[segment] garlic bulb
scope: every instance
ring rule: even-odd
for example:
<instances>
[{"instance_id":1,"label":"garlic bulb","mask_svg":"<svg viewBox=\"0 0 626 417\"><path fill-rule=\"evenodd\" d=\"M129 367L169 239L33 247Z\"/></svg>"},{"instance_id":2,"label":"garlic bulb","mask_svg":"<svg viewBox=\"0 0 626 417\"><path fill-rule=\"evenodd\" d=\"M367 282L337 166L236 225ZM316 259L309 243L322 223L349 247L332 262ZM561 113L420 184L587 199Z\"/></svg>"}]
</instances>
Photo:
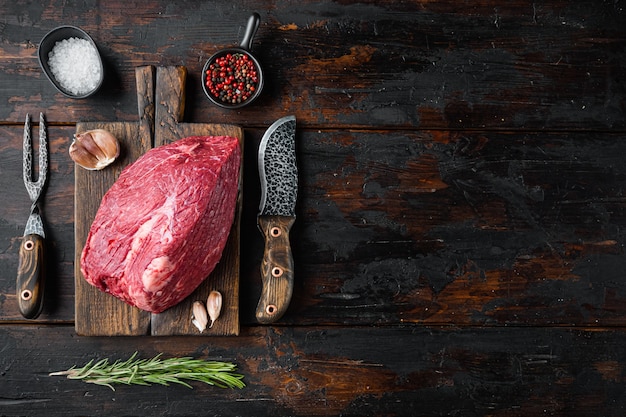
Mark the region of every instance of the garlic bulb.
<instances>
[{"instance_id":1,"label":"garlic bulb","mask_svg":"<svg viewBox=\"0 0 626 417\"><path fill-rule=\"evenodd\" d=\"M206 329L208 322L207 311L204 305L201 301L194 301L192 308L192 322L201 333Z\"/></svg>"},{"instance_id":2,"label":"garlic bulb","mask_svg":"<svg viewBox=\"0 0 626 417\"><path fill-rule=\"evenodd\" d=\"M207 301L207 310L209 315L210 321L209 328L213 328L212 327L217 318L219 317L222 305L222 296L220 292L214 290L210 292Z\"/></svg>"},{"instance_id":3,"label":"garlic bulb","mask_svg":"<svg viewBox=\"0 0 626 417\"><path fill-rule=\"evenodd\" d=\"M118 140L109 132L103 129L96 129L76 134L72 143L69 148L69 153L72 160L83 168L90 170L100 170L109 165L119 156L120 148Z\"/></svg>"}]
</instances>

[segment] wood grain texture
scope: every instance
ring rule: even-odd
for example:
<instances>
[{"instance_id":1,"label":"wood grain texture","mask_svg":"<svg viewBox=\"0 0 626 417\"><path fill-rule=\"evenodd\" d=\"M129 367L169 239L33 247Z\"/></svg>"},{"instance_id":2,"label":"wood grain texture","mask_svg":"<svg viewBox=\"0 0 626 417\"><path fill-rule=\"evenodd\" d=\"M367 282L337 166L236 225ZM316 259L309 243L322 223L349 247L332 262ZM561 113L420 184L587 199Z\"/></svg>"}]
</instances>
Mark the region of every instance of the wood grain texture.
<instances>
[{"instance_id":1,"label":"wood grain texture","mask_svg":"<svg viewBox=\"0 0 626 417\"><path fill-rule=\"evenodd\" d=\"M626 150L622 135L571 133L556 134L488 132L337 132L331 135L326 132L305 131L299 137L301 192L292 238L296 275L292 308L283 320L294 325L328 323L360 324L369 322L494 325L623 325L625 316L623 226L626 216L626 202L621 194L626 180L622 156Z\"/></svg>"},{"instance_id":2,"label":"wood grain texture","mask_svg":"<svg viewBox=\"0 0 626 417\"><path fill-rule=\"evenodd\" d=\"M152 335L156 336L180 334L200 334L191 322L191 306L195 300L205 301L210 290L218 290L224 295L224 308L220 319L206 335L235 335L239 333L239 225L239 217L237 213L222 259L209 278L186 299L177 305L160 314L151 314L126 304L119 300L96 289L85 281L80 270L80 258L86 237L103 195L122 171L113 172L113 176L105 171L92 172L76 168L76 213L82 213L76 220L76 330L78 334L87 336ZM122 168L135 160L153 146L159 146L188 136L227 135L238 137L242 143L243 133L241 129L232 125L194 124L180 124L184 111L186 69L182 67L137 68L137 80L139 103L139 123L77 123L77 132L100 127L109 130L119 139L123 148L129 150L128 159L118 166ZM124 132L115 128L122 127ZM154 86L156 90L147 90ZM154 127L148 125L154 121ZM154 139L150 136L154 131Z\"/></svg>"},{"instance_id":3,"label":"wood grain texture","mask_svg":"<svg viewBox=\"0 0 626 417\"><path fill-rule=\"evenodd\" d=\"M239 308L240 248L240 216L242 196L239 191L234 222L220 261L210 276L194 293L177 305L162 313L152 315L151 326L151 335L199 334L190 319L193 302L197 300L205 302L211 290L221 291L223 298L223 307L221 315L212 328L202 334L211 335L237 335L240 329ZM186 68L178 66L159 67L156 74L157 86L155 101L155 146L163 145L184 137L213 135L218 136L230 136L239 138L243 153L243 130L238 126L226 124L183 123L187 73ZM240 185L243 180L243 167L240 172Z\"/></svg>"},{"instance_id":4,"label":"wood grain texture","mask_svg":"<svg viewBox=\"0 0 626 417\"><path fill-rule=\"evenodd\" d=\"M152 90L155 69L151 66L136 69L137 90L138 102L139 122L77 123L76 128L77 133L94 129L105 129L118 139L121 148L120 157L112 166L100 171L88 171L75 166L75 325L77 334L85 336L105 335L110 336L137 335L146 335L150 333L150 314L127 304L116 298L102 292L85 281L81 268L81 256L91 225L100 205L101 199L118 177L126 166L134 161L152 147L151 130L146 125L154 116L154 90Z\"/></svg>"},{"instance_id":5,"label":"wood grain texture","mask_svg":"<svg viewBox=\"0 0 626 417\"><path fill-rule=\"evenodd\" d=\"M157 411L173 415L192 415L198 413L225 416L252 415L287 415L310 416L360 415L435 416L446 415L520 417L544 415L575 417L593 415L595 411L606 417L621 417L625 409L623 359L626 355L624 332L618 329L600 331L556 328L498 328L358 327L354 328L322 327L286 328L264 327L244 328L239 337L198 338L192 337L132 338L74 337L70 326L40 326L27 329L6 325L0 335L3 351L0 361L3 376L0 380L0 408L5 416L44 415L49 417L106 413L110 415L153 416ZM231 361L237 364L247 386L241 390L226 390L194 383L192 389L179 386L161 387L117 386L116 391L46 374L102 358L125 359L136 350L146 359L162 352L165 357L188 356L211 360Z\"/></svg>"},{"instance_id":6,"label":"wood grain texture","mask_svg":"<svg viewBox=\"0 0 626 417\"><path fill-rule=\"evenodd\" d=\"M38 317L43 308L45 288L44 260L45 248L45 241L43 237L37 234L30 234L24 236L20 246L16 285L16 295L18 299L18 304L21 314L28 319L34 319Z\"/></svg>"},{"instance_id":7,"label":"wood grain texture","mask_svg":"<svg viewBox=\"0 0 626 417\"><path fill-rule=\"evenodd\" d=\"M106 129L118 139L122 150L119 159L106 169L95 172L75 167L75 315L75 327L77 334L85 336L107 335L111 336L134 335L145 335L150 333L150 314L137 308L133 307L114 297L104 293L85 281L80 268L80 259L91 225L100 205L102 197L119 176L124 167L135 160L149 149L144 148L145 143L150 143L149 139L137 140L139 133L139 123L121 122L110 122L106 123L93 122L89 123L78 123L76 127L77 133L95 129Z\"/></svg>"},{"instance_id":8,"label":"wood grain texture","mask_svg":"<svg viewBox=\"0 0 626 417\"><path fill-rule=\"evenodd\" d=\"M256 310L256 318L259 323L270 324L281 318L288 309L292 297L294 282L294 265L290 239L290 231L295 221L295 217L268 215L258 216L258 224L264 238L264 244L263 257L261 261L260 274L262 281L261 295Z\"/></svg>"},{"instance_id":9,"label":"wood grain texture","mask_svg":"<svg viewBox=\"0 0 626 417\"><path fill-rule=\"evenodd\" d=\"M97 415L412 416L626 416L625 285L626 175L626 53L624 1L482 1L305 0L297 2L221 0L206 2L137 1L65 2L0 1L0 391L0 415ZM74 167L66 153L77 123L119 121L150 132L156 108L138 122L137 95L135 68L186 66L185 99L169 110L170 124L234 124L245 128L240 234L240 335L236 337L77 337L74 327L74 222ZM290 232L296 274L290 308L274 326L259 326L254 316L262 285L259 270L265 244L257 226L259 191L256 150L266 127L286 113L297 116L299 184L296 222ZM38 320L28 322L19 315L15 284L19 247L30 203L21 181L21 148L24 116L42 111L47 117L50 142L50 179L42 207L46 220L46 303ZM205 387L120 387L114 391L45 375L98 358L126 358L137 350L141 355L190 356L237 362L248 387L234 391ZM40 71L36 52L39 41L51 28L70 23L87 30L97 43L106 65L104 88L88 100L71 100L57 93ZM259 100L251 107L231 112L212 105L202 93L200 72L207 58L218 49L240 44L248 16L255 10L262 17L252 50L263 66L267 84ZM146 85L156 86L156 75L144 78Z\"/></svg>"},{"instance_id":10,"label":"wood grain texture","mask_svg":"<svg viewBox=\"0 0 626 417\"><path fill-rule=\"evenodd\" d=\"M620 81L626 68L623 6L618 2L579 2L485 1L461 8L453 2L370 0L359 2L301 1L297 7L254 0L239 8L224 0L193 5L114 0L82 7L71 4L25 2L14 7L4 1L0 6L0 14L4 16L0 54L0 85L4 85L4 100L0 109L0 120L20 121L29 103L45 108L50 119L72 123L78 120L135 121L133 68L146 64L164 66L185 64L190 73L187 117L202 123L224 121L239 125L268 125L274 120L266 108L281 108L284 114L297 114L300 127L337 127L342 126L438 129L486 128L503 129L624 129L625 85ZM67 21L66 16L72 16L72 23L87 31L99 46L107 71L103 88L94 98L77 103L58 94L40 71L35 48L47 31ZM254 107L236 112L220 109L210 103L201 90L200 72L207 58L219 49L239 44L249 12L259 10L262 20L252 48L268 79L263 93Z\"/></svg>"},{"instance_id":11,"label":"wood grain texture","mask_svg":"<svg viewBox=\"0 0 626 417\"><path fill-rule=\"evenodd\" d=\"M350 325L417 323L466 325L548 325L623 326L626 321L623 298L624 238L626 203L620 191L626 187L626 169L621 156L626 153L626 135L585 132L559 132L324 131L300 129L297 134L300 184L296 223L291 233L296 274L291 307L280 323L304 325L331 323ZM72 205L74 168L66 152L74 129L52 125L48 128L51 141L51 176L44 207L51 236L47 299L40 321L74 321L73 238L74 211ZM264 129L247 129L242 192L240 278L241 322L255 324L255 310L261 291L259 268L263 252L263 239L256 226L260 193L255 151ZM0 228L7 250L0 258L1 270L16 271L19 244L30 204L21 182L21 126L0 127L4 165L0 182L8 197L0 207ZM1 320L20 320L15 291L15 274L3 275Z\"/></svg>"}]
</instances>

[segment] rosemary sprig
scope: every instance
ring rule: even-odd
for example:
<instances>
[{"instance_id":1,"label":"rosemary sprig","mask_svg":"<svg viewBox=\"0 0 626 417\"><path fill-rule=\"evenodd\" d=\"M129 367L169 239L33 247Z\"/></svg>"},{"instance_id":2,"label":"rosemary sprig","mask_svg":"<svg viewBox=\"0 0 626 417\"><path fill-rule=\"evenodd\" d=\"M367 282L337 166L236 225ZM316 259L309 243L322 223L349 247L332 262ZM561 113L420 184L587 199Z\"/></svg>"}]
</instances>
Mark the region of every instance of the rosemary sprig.
<instances>
[{"instance_id":1,"label":"rosemary sprig","mask_svg":"<svg viewBox=\"0 0 626 417\"><path fill-rule=\"evenodd\" d=\"M80 368L73 367L67 370L50 373L49 376L65 376L69 379L77 379L89 383L106 386L114 390L113 384L140 385L147 385L158 384L163 385L178 384L191 388L193 387L185 381L197 381L223 388L242 388L246 385L242 382L243 375L235 373L236 365L232 363L200 360L188 357L161 359L161 354L149 359L137 359L137 351L130 358L124 361L118 360L110 364L108 358L97 361L92 360Z\"/></svg>"}]
</instances>

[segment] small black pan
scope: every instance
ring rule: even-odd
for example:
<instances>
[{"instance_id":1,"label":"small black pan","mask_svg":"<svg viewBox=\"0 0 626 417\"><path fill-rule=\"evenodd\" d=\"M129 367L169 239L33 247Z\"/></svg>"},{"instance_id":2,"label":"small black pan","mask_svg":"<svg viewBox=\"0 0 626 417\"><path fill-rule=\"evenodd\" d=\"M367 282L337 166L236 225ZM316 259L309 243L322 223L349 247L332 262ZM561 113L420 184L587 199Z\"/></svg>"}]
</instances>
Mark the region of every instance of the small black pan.
<instances>
[{"instance_id":1,"label":"small black pan","mask_svg":"<svg viewBox=\"0 0 626 417\"><path fill-rule=\"evenodd\" d=\"M228 109L236 109L251 104L261 93L264 83L263 71L258 61L251 53L252 42L260 23L260 17L258 13L253 13L248 20L244 36L240 46L221 50L212 55L205 64L202 73L202 86L207 97L216 105Z\"/></svg>"}]
</instances>

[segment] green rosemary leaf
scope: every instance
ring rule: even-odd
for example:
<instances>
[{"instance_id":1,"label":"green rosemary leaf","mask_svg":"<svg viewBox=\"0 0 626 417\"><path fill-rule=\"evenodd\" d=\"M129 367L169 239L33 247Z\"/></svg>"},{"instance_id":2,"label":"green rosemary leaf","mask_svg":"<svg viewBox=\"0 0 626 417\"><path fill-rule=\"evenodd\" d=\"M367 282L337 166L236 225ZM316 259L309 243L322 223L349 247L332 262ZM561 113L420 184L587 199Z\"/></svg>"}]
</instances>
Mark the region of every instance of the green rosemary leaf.
<instances>
[{"instance_id":1,"label":"green rosemary leaf","mask_svg":"<svg viewBox=\"0 0 626 417\"><path fill-rule=\"evenodd\" d=\"M162 359L161 354L149 359L137 359L137 351L124 361L118 359L111 364L108 359L102 359L96 362L92 360L80 368L73 366L67 370L50 373L49 376L65 376L69 379L75 379L90 383L109 387L114 390L114 384L137 385L148 386L154 384L164 385L177 384L192 388L188 381L196 381L222 388L244 388L243 375L236 373L236 365L232 363L194 359L189 357Z\"/></svg>"}]
</instances>

